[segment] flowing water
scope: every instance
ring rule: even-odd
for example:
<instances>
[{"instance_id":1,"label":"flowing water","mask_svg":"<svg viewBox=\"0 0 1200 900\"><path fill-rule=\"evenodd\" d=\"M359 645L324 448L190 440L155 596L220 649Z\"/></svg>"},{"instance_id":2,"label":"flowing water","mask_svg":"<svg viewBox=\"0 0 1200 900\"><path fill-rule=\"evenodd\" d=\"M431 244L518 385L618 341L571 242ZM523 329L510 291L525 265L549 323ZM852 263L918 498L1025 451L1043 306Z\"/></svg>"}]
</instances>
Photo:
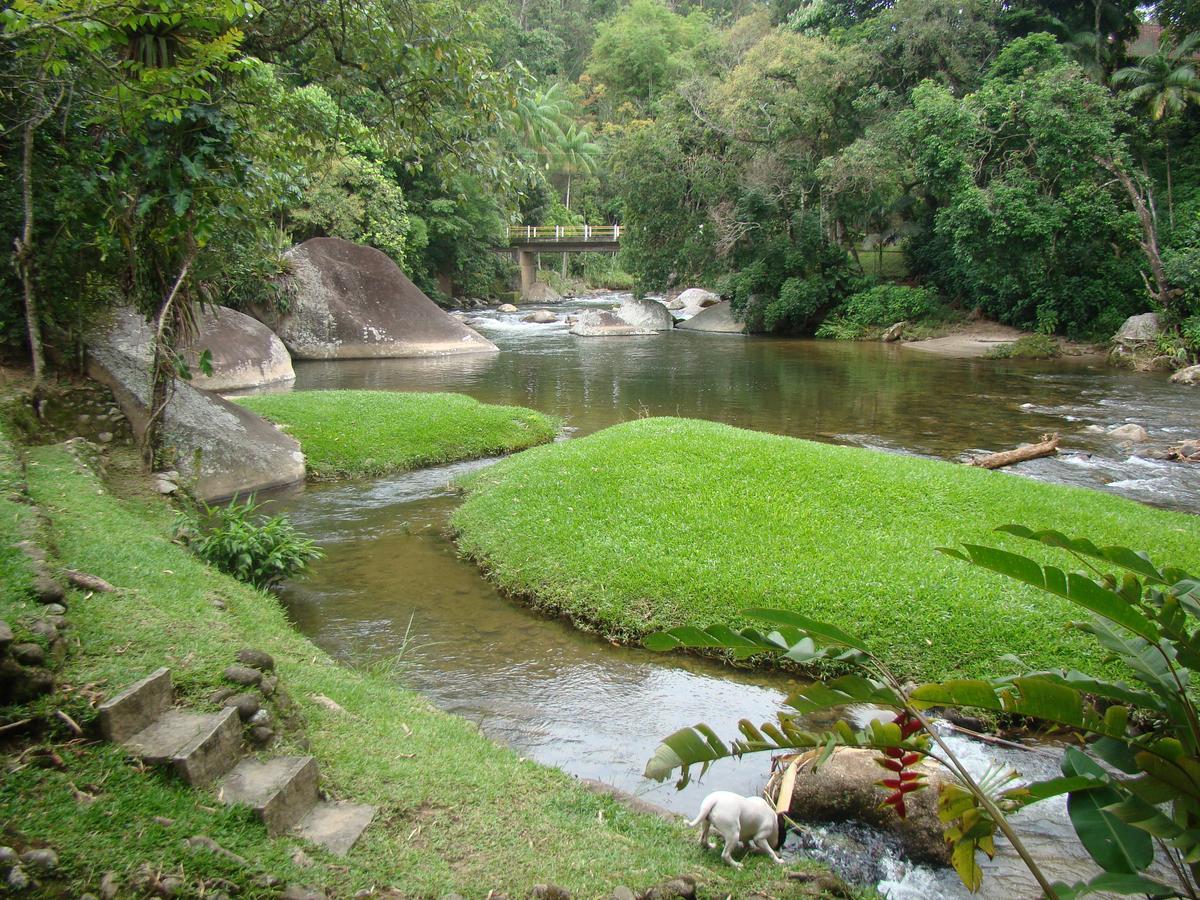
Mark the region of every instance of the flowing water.
<instances>
[{"instance_id":1,"label":"flowing water","mask_svg":"<svg viewBox=\"0 0 1200 900\"><path fill-rule=\"evenodd\" d=\"M522 324L520 316L487 313L477 327L502 348L499 354L436 360L376 360L297 363L296 389L353 388L462 391L486 402L520 404L564 417L572 435L645 415L689 415L776 433L947 458L971 449L1003 449L1057 430L1075 452L1017 467L1029 477L1091 486L1165 506L1200 512L1200 468L1139 458L1086 428L1138 421L1162 444L1194 433L1200 418L1194 393L1149 376L1112 372L1086 360L1026 363L947 359L893 346L771 339L675 332L636 338L574 338L561 325ZM693 815L703 794L718 787L755 794L767 778L766 758L719 764L698 784L681 791L644 780L640 771L662 735L702 720L724 735L734 735L737 718L772 719L788 689L787 679L615 646L505 600L456 552L446 524L458 500L447 485L457 474L487 462L472 462L380 480L309 486L280 495L277 503L327 550L310 578L287 587L284 598L297 626L332 654L354 665L387 660L404 683L426 694L437 706L476 721L488 735L539 761L616 786L672 810ZM809 829L791 839L792 850L821 856L860 882L871 882L892 897L966 896L952 874L909 864L881 835L847 826ZM1022 830L1065 879L1083 877L1089 866L1066 852L1075 844L1061 800L1023 812ZM955 737L956 746L980 772L991 758L1002 758L1030 778L1056 772L1055 752L1005 750ZM984 886L994 896L1033 896L1037 894L1012 853L1002 850ZM555 308L562 315L581 305L614 303L610 295Z\"/></svg>"}]
</instances>

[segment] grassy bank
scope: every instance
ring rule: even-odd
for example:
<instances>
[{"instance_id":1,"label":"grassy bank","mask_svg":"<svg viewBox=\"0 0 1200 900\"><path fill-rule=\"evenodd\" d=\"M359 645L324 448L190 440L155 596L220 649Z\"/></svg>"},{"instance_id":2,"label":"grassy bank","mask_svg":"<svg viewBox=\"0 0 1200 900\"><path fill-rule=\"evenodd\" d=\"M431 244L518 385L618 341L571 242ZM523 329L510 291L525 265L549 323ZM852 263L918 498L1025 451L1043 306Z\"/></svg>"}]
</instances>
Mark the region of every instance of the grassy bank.
<instances>
[{"instance_id":1,"label":"grassy bank","mask_svg":"<svg viewBox=\"0 0 1200 900\"><path fill-rule=\"evenodd\" d=\"M264 874L347 897L366 888L434 898L450 891L481 898L493 889L524 897L535 883L552 881L583 897L604 896L620 883L640 889L685 871L699 877L707 894L747 894L753 885L774 891L783 875L764 858L755 859L740 873L719 865L685 830L583 790L566 774L534 764L484 738L472 723L434 710L422 698L383 677L342 667L291 628L277 600L209 569L166 537L172 515L165 503L148 498L136 503L119 499L61 444L27 451L29 495L48 516L47 536L56 549L55 563L101 576L120 590L69 598L70 653L57 672L59 691L33 707L0 709L0 722L44 714L49 731L33 746L0 743L0 804L5 820L1 843L51 845L61 854L61 895L95 892L104 872L115 871L130 896L129 880L141 865L185 879L181 895L202 896L220 890L246 897L278 896L256 880ZM269 839L245 810L229 809L158 770L141 771L112 746L72 738L53 711L61 708L87 729L95 721L94 702L163 664L172 667L178 694L199 708L213 708L206 700L240 647L257 647L274 655L283 687L300 708L308 748L322 767L323 785L333 796L377 804L378 815L347 860L289 838ZM188 850L182 841L200 833L251 862L249 869L207 851ZM28 619L37 607L12 592L0 596L0 619ZM299 735L291 734L271 752L304 752ZM0 455L0 473L14 476L10 455ZM314 863L303 867L292 856L301 847ZM318 698L334 700L343 711L330 711Z\"/></svg>"},{"instance_id":2,"label":"grassy bank","mask_svg":"<svg viewBox=\"0 0 1200 900\"><path fill-rule=\"evenodd\" d=\"M649 419L619 425L578 440L530 451L475 474L467 480L468 498L455 517L462 549L482 562L502 587L592 625L608 635L629 641L657 629L685 624L740 623L739 609L760 606L793 609L836 624L859 636L904 674L926 679L961 673L1000 674L1002 654L1017 653L1031 665L1101 666L1092 641L1065 626L1078 613L1064 601L1017 586L934 552L938 546L969 542L1008 543L989 530L1010 521L1149 550L1158 561L1200 570L1200 518L1153 509L1100 492L1039 483L1012 474L792 439L691 420Z\"/></svg>"},{"instance_id":3,"label":"grassy bank","mask_svg":"<svg viewBox=\"0 0 1200 900\"><path fill-rule=\"evenodd\" d=\"M338 390L334 391L303 391L238 398L239 403L282 426L301 442L311 479L379 476L427 466L512 452L547 442L557 433L560 424L556 419L525 408L483 404L462 394Z\"/></svg>"}]
</instances>

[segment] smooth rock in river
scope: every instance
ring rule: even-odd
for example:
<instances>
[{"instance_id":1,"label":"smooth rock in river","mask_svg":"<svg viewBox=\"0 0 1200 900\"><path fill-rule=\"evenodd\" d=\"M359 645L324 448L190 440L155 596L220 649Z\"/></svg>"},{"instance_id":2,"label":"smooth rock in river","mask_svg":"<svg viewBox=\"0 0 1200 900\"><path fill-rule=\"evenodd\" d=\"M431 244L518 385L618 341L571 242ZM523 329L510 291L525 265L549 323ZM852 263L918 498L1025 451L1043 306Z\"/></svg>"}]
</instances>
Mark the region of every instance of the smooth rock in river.
<instances>
[{"instance_id":1,"label":"smooth rock in river","mask_svg":"<svg viewBox=\"0 0 1200 900\"><path fill-rule=\"evenodd\" d=\"M563 296L546 283L535 281L526 292L524 296L521 298L523 302L530 303L555 303L563 301Z\"/></svg>"},{"instance_id":2,"label":"smooth rock in river","mask_svg":"<svg viewBox=\"0 0 1200 900\"><path fill-rule=\"evenodd\" d=\"M496 346L463 323L452 318L412 283L388 256L376 249L336 238L311 238L286 253L289 270L285 286L294 292L287 312L259 307L251 312L278 334L295 359L335 359L421 357L497 351Z\"/></svg>"},{"instance_id":3,"label":"smooth rock in river","mask_svg":"<svg viewBox=\"0 0 1200 900\"><path fill-rule=\"evenodd\" d=\"M886 792L876 784L885 774L876 762L877 752L853 748L840 748L814 773L806 765L799 769L787 812L796 821L838 822L852 820L891 832L901 841L907 855L917 861L948 865L950 860L947 845L943 837L943 826L937 815L937 798L940 786L953 778L941 765L928 758L915 767L926 774L927 787L906 796L907 816L901 820L890 807L879 808ZM778 791L778 781L773 778L768 791Z\"/></svg>"},{"instance_id":4,"label":"smooth rock in river","mask_svg":"<svg viewBox=\"0 0 1200 900\"><path fill-rule=\"evenodd\" d=\"M730 301L723 301L711 306L689 319L676 325L679 329L695 331L718 333L735 333L739 334L745 332L745 324L734 319Z\"/></svg>"},{"instance_id":5,"label":"smooth rock in river","mask_svg":"<svg viewBox=\"0 0 1200 900\"><path fill-rule=\"evenodd\" d=\"M504 313L515 313L519 311L517 306L510 303L504 303L497 307L497 312Z\"/></svg>"},{"instance_id":6,"label":"smooth rock in river","mask_svg":"<svg viewBox=\"0 0 1200 900\"><path fill-rule=\"evenodd\" d=\"M655 331L632 325L612 312L601 310L584 310L579 314L577 322L572 326L570 333L574 335L592 337L616 336L653 335Z\"/></svg>"},{"instance_id":7,"label":"smooth rock in river","mask_svg":"<svg viewBox=\"0 0 1200 900\"><path fill-rule=\"evenodd\" d=\"M654 300L630 298L622 302L621 306L616 311L616 315L629 324L639 328L655 331L671 330L674 326L674 320L667 308L661 303Z\"/></svg>"},{"instance_id":8,"label":"smooth rock in river","mask_svg":"<svg viewBox=\"0 0 1200 900\"><path fill-rule=\"evenodd\" d=\"M520 319L523 323L550 324L558 321L555 314L547 310L536 310Z\"/></svg>"},{"instance_id":9,"label":"smooth rock in river","mask_svg":"<svg viewBox=\"0 0 1200 900\"><path fill-rule=\"evenodd\" d=\"M304 458L298 442L264 419L214 393L202 390L176 379L165 417L165 445L183 475L194 480L197 497L209 501L293 483L305 478ZM150 388L148 373L151 361L151 331L144 318L131 308L121 308L107 321L97 324L87 339L87 374L111 389L139 439L146 429Z\"/></svg>"},{"instance_id":10,"label":"smooth rock in river","mask_svg":"<svg viewBox=\"0 0 1200 900\"><path fill-rule=\"evenodd\" d=\"M1142 442L1148 440L1149 436L1146 430L1141 425L1134 423L1129 423L1119 426L1114 426L1107 431L1108 436L1118 440L1134 442Z\"/></svg>"},{"instance_id":11,"label":"smooth rock in river","mask_svg":"<svg viewBox=\"0 0 1200 900\"><path fill-rule=\"evenodd\" d=\"M1121 347L1131 348L1151 343L1157 340L1162 330L1158 314L1151 312L1129 317L1113 337L1113 342Z\"/></svg>"},{"instance_id":12,"label":"smooth rock in river","mask_svg":"<svg viewBox=\"0 0 1200 900\"><path fill-rule=\"evenodd\" d=\"M678 295L675 300L679 305L668 308L681 310L690 315L698 314L702 309L715 305L720 302L720 296L710 291L698 288L691 288Z\"/></svg>"},{"instance_id":13,"label":"smooth rock in river","mask_svg":"<svg viewBox=\"0 0 1200 900\"><path fill-rule=\"evenodd\" d=\"M1193 365L1175 372L1171 377L1170 382L1179 384L1192 385L1200 384L1200 365Z\"/></svg>"},{"instance_id":14,"label":"smooth rock in river","mask_svg":"<svg viewBox=\"0 0 1200 900\"><path fill-rule=\"evenodd\" d=\"M283 342L263 323L244 313L220 305L200 316L198 333L182 353L192 372L191 385L211 391L235 390L294 380L295 376L290 356ZM205 350L210 351L213 374L209 377L201 372L198 361L200 353Z\"/></svg>"}]
</instances>

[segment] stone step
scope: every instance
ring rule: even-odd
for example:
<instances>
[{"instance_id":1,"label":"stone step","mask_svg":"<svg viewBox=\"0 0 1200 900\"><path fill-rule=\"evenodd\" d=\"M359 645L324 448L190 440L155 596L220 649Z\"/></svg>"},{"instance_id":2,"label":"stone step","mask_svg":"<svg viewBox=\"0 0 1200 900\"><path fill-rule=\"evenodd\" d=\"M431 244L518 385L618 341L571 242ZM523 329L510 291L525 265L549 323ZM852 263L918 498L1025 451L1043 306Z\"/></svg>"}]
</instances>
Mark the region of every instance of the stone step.
<instances>
[{"instance_id":1,"label":"stone step","mask_svg":"<svg viewBox=\"0 0 1200 900\"><path fill-rule=\"evenodd\" d=\"M132 753L148 764L170 764L188 784L199 785L207 783L231 768L241 752L241 729L236 708L226 708L217 713L201 714L169 708L147 727L121 743Z\"/></svg>"},{"instance_id":2,"label":"stone step","mask_svg":"<svg viewBox=\"0 0 1200 900\"><path fill-rule=\"evenodd\" d=\"M169 669L163 667L125 689L115 696L101 704L99 708L99 721L103 737L110 742L123 743L147 728L173 705L173 693Z\"/></svg>"},{"instance_id":3,"label":"stone step","mask_svg":"<svg viewBox=\"0 0 1200 900\"><path fill-rule=\"evenodd\" d=\"M318 798L318 765L313 757L276 757L261 761L253 758L242 759L218 785L218 797L223 803L244 805L253 809L265 826L270 836L277 836L286 832L302 820L316 805Z\"/></svg>"},{"instance_id":4,"label":"stone step","mask_svg":"<svg viewBox=\"0 0 1200 900\"><path fill-rule=\"evenodd\" d=\"M372 820L376 811L373 806L340 801L330 802L321 801L296 825L296 831L301 837L327 849L339 856L345 856Z\"/></svg>"}]
</instances>

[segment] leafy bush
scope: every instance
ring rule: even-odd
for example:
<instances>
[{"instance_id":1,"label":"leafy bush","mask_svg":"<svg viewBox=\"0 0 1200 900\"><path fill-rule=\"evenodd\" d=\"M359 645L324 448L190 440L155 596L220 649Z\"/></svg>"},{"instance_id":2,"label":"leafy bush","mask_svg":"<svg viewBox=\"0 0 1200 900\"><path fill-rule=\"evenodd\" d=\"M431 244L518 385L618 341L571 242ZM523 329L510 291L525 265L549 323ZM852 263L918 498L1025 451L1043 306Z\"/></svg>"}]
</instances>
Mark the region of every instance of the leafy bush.
<instances>
[{"instance_id":1,"label":"leafy bush","mask_svg":"<svg viewBox=\"0 0 1200 900\"><path fill-rule=\"evenodd\" d=\"M1042 333L1036 333L1023 336L1014 342L1000 344L988 350L985 357L995 359L1046 359L1055 358L1061 355L1061 348L1056 339L1051 335Z\"/></svg>"},{"instance_id":2,"label":"leafy bush","mask_svg":"<svg viewBox=\"0 0 1200 900\"><path fill-rule=\"evenodd\" d=\"M864 336L864 328L858 324L849 320L844 315L833 315L826 319L816 330L815 336L819 338L847 341L857 340Z\"/></svg>"},{"instance_id":3,"label":"leafy bush","mask_svg":"<svg viewBox=\"0 0 1200 900\"><path fill-rule=\"evenodd\" d=\"M936 293L928 289L896 284L880 284L852 295L845 302L839 311L847 320L863 327L888 326L901 321L917 321L944 316L945 310Z\"/></svg>"},{"instance_id":4,"label":"leafy bush","mask_svg":"<svg viewBox=\"0 0 1200 900\"><path fill-rule=\"evenodd\" d=\"M175 538L202 559L241 581L264 590L285 579L300 575L310 562L322 557L323 553L312 541L296 530L286 515L265 516L256 514L261 507L252 497L239 505L236 497L226 506L210 506L201 502L202 516L192 512L184 514L176 525Z\"/></svg>"},{"instance_id":5,"label":"leafy bush","mask_svg":"<svg viewBox=\"0 0 1200 900\"><path fill-rule=\"evenodd\" d=\"M937 806L956 870L970 891L978 890L983 877L977 854L995 855L994 832L1002 830L1049 897L1072 898L1101 891L1157 896L1194 896L1190 874L1200 857L1200 719L1195 708L1194 677L1200 670L1200 580L1179 569L1156 566L1145 553L1010 524L997 530L1068 554L1085 572L1070 572L1006 550L970 544L943 553L1068 600L1090 614L1090 621L1076 624L1124 664L1135 685L1061 669L1025 672L995 679L955 679L916 686L905 684L861 641L835 627L789 611L752 608L744 614L768 627L678 628L646 638L646 647L661 651L683 647L721 649L740 659L773 652L804 666L835 660L864 672L803 686L785 701L790 709L759 729L746 719L739 724L743 736L726 746L706 724L682 729L665 738L646 768L646 775L661 780L678 768L686 785L691 767L750 752L807 751L802 757L784 757L785 765L816 755L815 769L840 745L881 750L880 765L890 773L879 784L890 792L882 802L905 816L905 796L926 786L915 764L936 745L955 779L942 787ZM1063 776L1014 787L1015 774L994 770L976 780L930 724L925 711L939 707L965 708L1033 718L1074 735L1060 765ZM1078 839L1103 873L1087 883L1051 884L1018 838L1006 816L1023 807L1064 793ZM864 703L892 708L896 719L857 730L844 719L823 735L805 732L795 718ZM1144 874L1155 859L1155 841L1180 883L1171 886Z\"/></svg>"}]
</instances>

